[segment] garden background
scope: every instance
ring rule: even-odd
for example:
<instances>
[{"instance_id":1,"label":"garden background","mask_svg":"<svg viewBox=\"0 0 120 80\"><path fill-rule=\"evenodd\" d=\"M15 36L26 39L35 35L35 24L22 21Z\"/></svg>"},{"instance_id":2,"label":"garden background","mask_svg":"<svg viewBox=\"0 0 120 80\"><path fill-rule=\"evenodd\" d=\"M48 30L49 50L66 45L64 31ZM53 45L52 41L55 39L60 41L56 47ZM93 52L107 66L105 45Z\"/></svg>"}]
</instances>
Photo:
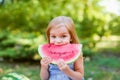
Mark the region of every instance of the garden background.
<instances>
[{"instance_id":1,"label":"garden background","mask_svg":"<svg viewBox=\"0 0 120 80\"><path fill-rule=\"evenodd\" d=\"M32 80L40 80L39 73L40 68L39 61L41 59L39 55L38 56L38 51L37 49L39 44L43 44L47 42L46 40L45 31L48 24L51 19L57 16L61 15L70 16L74 21L76 26L76 30L79 37L80 43L84 44L83 45L84 64L85 68L85 80L120 80L120 63L119 65L120 59L120 0L0 0L0 69L0 78L10 72L14 72L18 73L23 74ZM117 12L114 11L117 10Z\"/></svg>"}]
</instances>

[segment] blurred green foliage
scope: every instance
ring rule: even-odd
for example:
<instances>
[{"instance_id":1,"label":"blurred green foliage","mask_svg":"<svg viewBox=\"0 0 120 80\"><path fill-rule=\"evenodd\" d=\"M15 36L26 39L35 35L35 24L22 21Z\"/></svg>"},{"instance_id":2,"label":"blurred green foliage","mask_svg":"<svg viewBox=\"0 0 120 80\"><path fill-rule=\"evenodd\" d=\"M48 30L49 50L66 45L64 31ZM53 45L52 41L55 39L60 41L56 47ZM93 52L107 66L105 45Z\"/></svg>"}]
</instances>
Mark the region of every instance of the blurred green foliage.
<instances>
[{"instance_id":1,"label":"blurred green foliage","mask_svg":"<svg viewBox=\"0 0 120 80\"><path fill-rule=\"evenodd\" d=\"M119 56L114 56L110 55L100 54L98 53L97 55L90 57L85 57L84 59L85 63L84 66L85 74L84 72L85 80L120 80L120 75L119 77L120 73L120 66L119 64L120 60ZM0 62L0 69L1 67L3 71L1 75L0 76L0 80L1 78L1 77L6 75L7 74L11 72L13 72L25 75L27 77L31 80L40 80L39 73L39 68L40 70L39 63L40 62L28 62L30 63L26 62L25 63L23 62L19 63L17 62L13 62L15 63L6 61L4 62Z\"/></svg>"},{"instance_id":2,"label":"blurred green foliage","mask_svg":"<svg viewBox=\"0 0 120 80\"><path fill-rule=\"evenodd\" d=\"M120 67L119 62L120 61L119 56L108 55L104 54L99 54L98 52L98 54L92 57L93 58L87 57L85 59L85 73L86 79L101 80L119 80L120 78L120 76L117 75L120 75L119 68Z\"/></svg>"},{"instance_id":3,"label":"blurred green foliage","mask_svg":"<svg viewBox=\"0 0 120 80\"><path fill-rule=\"evenodd\" d=\"M45 33L45 32L47 25L51 19L57 16L62 15L69 16L74 20L76 27L77 33L79 37L80 41L84 46L83 47L84 56L90 56L95 52L93 52L97 42L101 41L102 37L106 36L115 35L119 35L120 27L119 28L120 22L120 16L104 11L104 7L98 4L102 0L50 0L52 1L46 0L4 0L4 4L0 4L0 56L5 58L7 57L15 59L18 58L33 58L34 55L37 54L37 46L42 43L46 42Z\"/></svg>"}]
</instances>

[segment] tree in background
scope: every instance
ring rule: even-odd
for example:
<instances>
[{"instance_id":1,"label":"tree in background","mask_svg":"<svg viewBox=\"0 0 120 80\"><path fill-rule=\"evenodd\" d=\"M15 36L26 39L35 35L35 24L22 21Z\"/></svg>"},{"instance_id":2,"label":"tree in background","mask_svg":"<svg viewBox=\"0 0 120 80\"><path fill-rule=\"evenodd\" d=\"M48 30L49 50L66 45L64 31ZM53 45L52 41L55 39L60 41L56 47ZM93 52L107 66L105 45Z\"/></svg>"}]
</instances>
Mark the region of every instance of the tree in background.
<instances>
[{"instance_id":1,"label":"tree in background","mask_svg":"<svg viewBox=\"0 0 120 80\"><path fill-rule=\"evenodd\" d=\"M72 17L76 25L77 32L79 36L80 41L82 44L83 42L85 55L90 55L93 49L98 41L100 41L103 36L108 36L112 34L114 29L118 30L116 26L119 26L119 18L115 17L117 15L112 15L103 11L104 8L98 4L102 0L50 0L52 1L46 0L4 0L4 4L3 2L0 6L0 39L1 43L0 44L0 56L7 56L15 58L25 58L28 54L30 57L28 58L32 58L34 56L33 55L37 54L37 47L40 41L40 43L43 43L45 41L44 36L45 30L47 26L49 21L54 17L61 15L64 15ZM43 38L40 37L43 36ZM13 54L8 54L11 53Z\"/></svg>"}]
</instances>

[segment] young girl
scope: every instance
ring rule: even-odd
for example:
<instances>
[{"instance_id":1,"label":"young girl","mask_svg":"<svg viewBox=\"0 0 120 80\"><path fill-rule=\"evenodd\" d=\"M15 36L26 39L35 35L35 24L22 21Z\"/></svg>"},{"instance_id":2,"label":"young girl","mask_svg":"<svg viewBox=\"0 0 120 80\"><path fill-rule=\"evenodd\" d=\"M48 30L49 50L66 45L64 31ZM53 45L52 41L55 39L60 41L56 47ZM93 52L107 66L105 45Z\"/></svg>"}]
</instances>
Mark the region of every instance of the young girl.
<instances>
[{"instance_id":1,"label":"young girl","mask_svg":"<svg viewBox=\"0 0 120 80\"><path fill-rule=\"evenodd\" d=\"M84 80L84 71L83 60L83 56L81 55L75 62L68 64L67 64L62 60L57 61L57 64L51 64L51 60L52 61L49 57L46 57L42 58L40 64L41 64L40 75L41 80ZM47 35L48 43L51 43L55 45L63 45L71 43L70 44L76 43L74 44L79 44L77 35L75 29L74 23L72 19L69 17L64 16L60 16L55 18L49 23L47 30Z\"/></svg>"}]
</instances>

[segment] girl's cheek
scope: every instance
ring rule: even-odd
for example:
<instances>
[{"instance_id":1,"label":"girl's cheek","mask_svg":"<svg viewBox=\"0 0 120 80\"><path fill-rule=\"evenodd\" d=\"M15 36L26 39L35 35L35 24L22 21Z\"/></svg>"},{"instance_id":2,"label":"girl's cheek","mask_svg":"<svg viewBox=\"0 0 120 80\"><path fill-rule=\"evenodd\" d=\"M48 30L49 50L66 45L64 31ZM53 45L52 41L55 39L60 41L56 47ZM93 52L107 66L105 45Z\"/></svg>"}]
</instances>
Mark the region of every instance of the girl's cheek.
<instances>
[{"instance_id":1,"label":"girl's cheek","mask_svg":"<svg viewBox=\"0 0 120 80\"><path fill-rule=\"evenodd\" d=\"M50 40L50 43L54 43L54 41L52 40Z\"/></svg>"}]
</instances>

